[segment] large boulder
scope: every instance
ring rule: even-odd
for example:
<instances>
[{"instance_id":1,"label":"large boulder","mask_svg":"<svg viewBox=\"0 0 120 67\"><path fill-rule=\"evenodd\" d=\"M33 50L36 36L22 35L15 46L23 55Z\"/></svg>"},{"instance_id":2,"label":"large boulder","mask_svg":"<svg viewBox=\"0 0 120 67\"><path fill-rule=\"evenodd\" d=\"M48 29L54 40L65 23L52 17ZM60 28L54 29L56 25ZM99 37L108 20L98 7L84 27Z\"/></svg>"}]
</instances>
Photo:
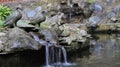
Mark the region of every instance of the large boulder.
<instances>
[{"instance_id":1,"label":"large boulder","mask_svg":"<svg viewBox=\"0 0 120 67\"><path fill-rule=\"evenodd\" d=\"M17 51L29 50L27 49L32 50L37 50L41 48L41 45L32 38L28 33L21 29L16 27L17 28L9 29L8 31L4 31L4 33L2 32L0 32L1 36L0 34L0 50L1 54L6 53L4 54L8 53L11 53Z\"/></svg>"}]
</instances>

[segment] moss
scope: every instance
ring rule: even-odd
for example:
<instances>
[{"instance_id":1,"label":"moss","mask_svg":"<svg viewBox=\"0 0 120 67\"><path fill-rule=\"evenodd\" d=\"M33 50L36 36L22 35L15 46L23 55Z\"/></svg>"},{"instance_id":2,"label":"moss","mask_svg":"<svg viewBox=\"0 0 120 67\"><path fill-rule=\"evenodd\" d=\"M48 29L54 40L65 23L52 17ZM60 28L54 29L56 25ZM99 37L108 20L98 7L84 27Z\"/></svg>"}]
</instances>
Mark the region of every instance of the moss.
<instances>
[{"instance_id":1,"label":"moss","mask_svg":"<svg viewBox=\"0 0 120 67\"><path fill-rule=\"evenodd\" d=\"M87 0L87 2L92 3L96 1L97 0Z\"/></svg>"}]
</instances>

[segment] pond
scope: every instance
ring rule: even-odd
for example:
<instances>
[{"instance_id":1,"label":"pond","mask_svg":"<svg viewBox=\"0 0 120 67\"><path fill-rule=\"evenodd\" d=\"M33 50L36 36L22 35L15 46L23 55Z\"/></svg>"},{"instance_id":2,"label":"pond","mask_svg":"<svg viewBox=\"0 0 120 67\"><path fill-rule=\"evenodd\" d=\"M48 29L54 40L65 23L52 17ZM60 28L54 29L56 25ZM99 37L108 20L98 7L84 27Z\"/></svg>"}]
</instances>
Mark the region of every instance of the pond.
<instances>
[{"instance_id":1,"label":"pond","mask_svg":"<svg viewBox=\"0 0 120 67\"><path fill-rule=\"evenodd\" d=\"M83 44L88 44L88 47L84 48L79 48L75 50L68 52L67 50L68 57L67 55L68 63L72 65L63 66L59 65L55 66L57 65L51 66L54 67L120 67L120 35L118 34L109 34L111 35L105 34L94 34L93 38L92 38L86 41L88 42ZM45 48L40 49L42 50L36 51L25 51L21 53L21 52L16 53L18 54L1 55L0 56L0 67L43 67L45 64ZM67 48L69 48L68 46Z\"/></svg>"}]
</instances>

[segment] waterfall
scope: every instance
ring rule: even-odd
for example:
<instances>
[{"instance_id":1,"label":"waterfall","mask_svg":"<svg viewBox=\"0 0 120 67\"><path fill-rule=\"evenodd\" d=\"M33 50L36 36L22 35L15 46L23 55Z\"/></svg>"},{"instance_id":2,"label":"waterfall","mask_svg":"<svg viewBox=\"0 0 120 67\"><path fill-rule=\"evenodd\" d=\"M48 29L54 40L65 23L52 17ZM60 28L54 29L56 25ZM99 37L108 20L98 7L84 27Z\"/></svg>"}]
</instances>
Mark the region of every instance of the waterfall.
<instances>
[{"instance_id":1,"label":"waterfall","mask_svg":"<svg viewBox=\"0 0 120 67\"><path fill-rule=\"evenodd\" d=\"M46 45L46 67L50 67L49 62L49 47L50 46Z\"/></svg>"},{"instance_id":2,"label":"waterfall","mask_svg":"<svg viewBox=\"0 0 120 67\"><path fill-rule=\"evenodd\" d=\"M30 33L36 41L40 43L41 45L45 46L45 50L46 54L45 52L46 58L45 56L46 63L45 67L51 67L64 65L65 66L71 65L67 62L67 53L64 47L63 46L59 46L54 43L48 42L42 39L40 39L38 35L33 32L30 32ZM63 65L62 63L62 58L63 56L64 61ZM63 55L64 56L61 55L62 53Z\"/></svg>"},{"instance_id":3,"label":"waterfall","mask_svg":"<svg viewBox=\"0 0 120 67\"><path fill-rule=\"evenodd\" d=\"M59 47L58 52L58 59L57 63L60 63L61 59L61 49Z\"/></svg>"},{"instance_id":4,"label":"waterfall","mask_svg":"<svg viewBox=\"0 0 120 67\"><path fill-rule=\"evenodd\" d=\"M64 62L67 63L67 53L64 47L61 47L64 59Z\"/></svg>"},{"instance_id":5,"label":"waterfall","mask_svg":"<svg viewBox=\"0 0 120 67\"><path fill-rule=\"evenodd\" d=\"M36 33L30 32L29 31L30 35L32 35L35 40L36 41L40 43L42 45L46 46L47 44L48 43L44 40L39 38L38 35L34 34Z\"/></svg>"},{"instance_id":6,"label":"waterfall","mask_svg":"<svg viewBox=\"0 0 120 67\"><path fill-rule=\"evenodd\" d=\"M54 56L55 52L54 47L50 47L50 51L49 54L50 52L51 61L49 62L54 63L55 57L54 59L55 55Z\"/></svg>"}]
</instances>

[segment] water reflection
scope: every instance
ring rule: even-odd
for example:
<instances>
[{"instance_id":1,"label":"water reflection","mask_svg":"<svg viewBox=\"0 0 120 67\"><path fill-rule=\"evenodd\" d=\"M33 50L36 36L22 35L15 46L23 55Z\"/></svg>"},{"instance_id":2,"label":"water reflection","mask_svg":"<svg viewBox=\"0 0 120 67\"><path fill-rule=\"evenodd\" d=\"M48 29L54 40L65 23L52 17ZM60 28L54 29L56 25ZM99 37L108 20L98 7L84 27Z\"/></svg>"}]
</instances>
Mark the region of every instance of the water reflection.
<instances>
[{"instance_id":1,"label":"water reflection","mask_svg":"<svg viewBox=\"0 0 120 67\"><path fill-rule=\"evenodd\" d=\"M120 65L120 56L119 58L120 54L120 47L119 38L118 40L115 34L113 35L96 35L100 38L98 40L94 39L90 40L90 50L89 48L91 55L90 53L89 58L86 57L82 58L79 62L78 60L79 66L84 67L119 67Z\"/></svg>"},{"instance_id":2,"label":"water reflection","mask_svg":"<svg viewBox=\"0 0 120 67\"><path fill-rule=\"evenodd\" d=\"M44 52L40 51L23 51L25 52L20 53L22 52L18 52L18 54L14 54L4 55L0 55L0 67L40 67L43 63L44 65L45 60L44 62L45 59L44 58ZM42 56L43 58L41 58Z\"/></svg>"}]
</instances>

